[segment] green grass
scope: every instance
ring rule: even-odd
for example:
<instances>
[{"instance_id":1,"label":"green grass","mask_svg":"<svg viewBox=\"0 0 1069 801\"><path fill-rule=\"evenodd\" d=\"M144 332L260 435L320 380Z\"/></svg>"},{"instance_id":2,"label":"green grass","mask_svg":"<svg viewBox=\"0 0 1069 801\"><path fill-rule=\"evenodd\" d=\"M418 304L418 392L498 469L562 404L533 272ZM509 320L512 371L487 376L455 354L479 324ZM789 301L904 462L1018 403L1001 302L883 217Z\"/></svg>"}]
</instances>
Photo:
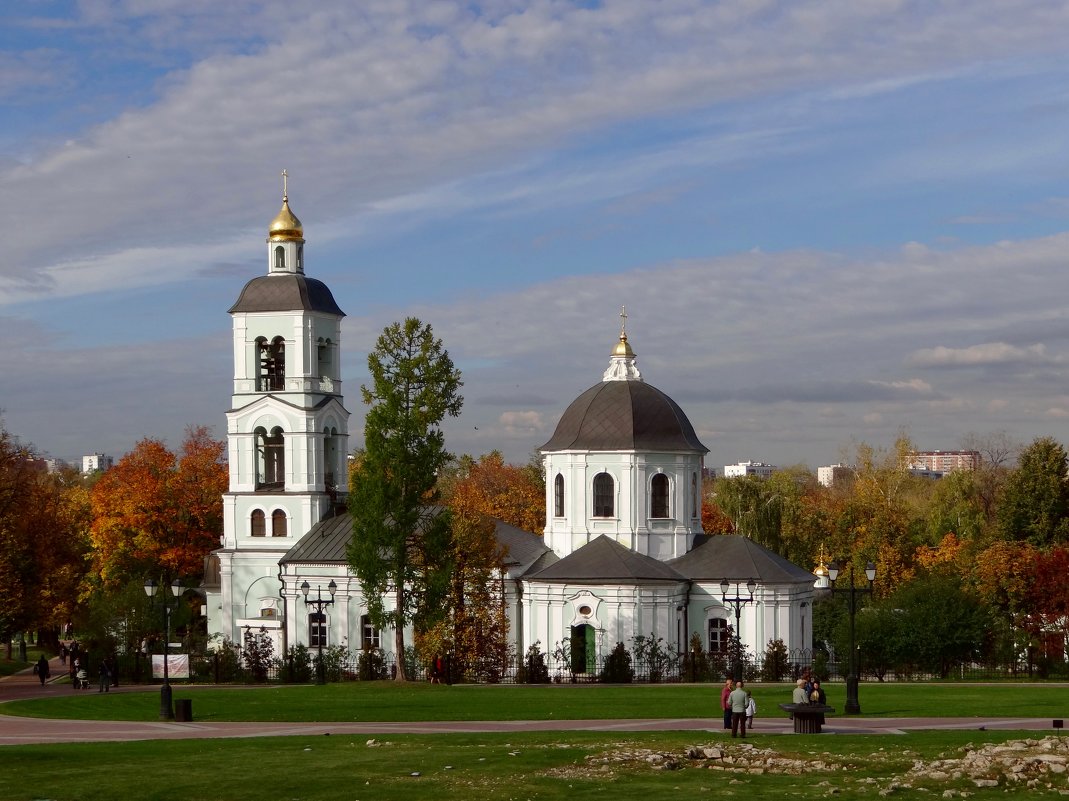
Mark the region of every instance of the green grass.
<instances>
[{"instance_id":1,"label":"green grass","mask_svg":"<svg viewBox=\"0 0 1069 801\"><path fill-rule=\"evenodd\" d=\"M745 755L721 734L671 732L639 734L603 734L563 732L498 735L403 735L377 738L379 744L370 746L366 737L341 735L225 740L7 746L0 748L0 797L6 801L116 801L187 801L192 798L225 801L452 801L572 801L594 799L609 801L684 801L724 799L871 799L892 788L895 799L934 799L947 790L966 791L974 801L1007 797L1007 782L996 788L977 788L966 777L934 783L906 776L914 761L958 756L977 732L920 732L894 736L755 736L749 744L801 762L797 772L756 774L744 768L713 770L707 761L686 760L687 746L721 745L729 755ZM1065 775L1050 778L1053 789L1011 786L1013 799L1049 798L1069 788ZM677 769L657 769L638 749L667 753L677 759ZM1017 735L989 731L974 743L1001 742Z\"/></svg>"},{"instance_id":2,"label":"green grass","mask_svg":"<svg viewBox=\"0 0 1069 801\"><path fill-rule=\"evenodd\" d=\"M694 684L613 686L593 685L534 686L432 685L422 683L360 682L344 684L222 688L175 685L174 698L192 698L194 721L432 721L669 718L719 717L719 686ZM1069 718L1069 685L1028 684L975 685L911 684L862 684L859 696L864 717L1032 717ZM122 720L155 720L158 716L159 692L130 693L77 692L57 684L52 698L1 704L0 713L35 717ZM757 684L750 686L758 703L758 718L784 716L776 705L790 701L790 686ZM846 689L839 683L827 685L829 704L842 713Z\"/></svg>"}]
</instances>

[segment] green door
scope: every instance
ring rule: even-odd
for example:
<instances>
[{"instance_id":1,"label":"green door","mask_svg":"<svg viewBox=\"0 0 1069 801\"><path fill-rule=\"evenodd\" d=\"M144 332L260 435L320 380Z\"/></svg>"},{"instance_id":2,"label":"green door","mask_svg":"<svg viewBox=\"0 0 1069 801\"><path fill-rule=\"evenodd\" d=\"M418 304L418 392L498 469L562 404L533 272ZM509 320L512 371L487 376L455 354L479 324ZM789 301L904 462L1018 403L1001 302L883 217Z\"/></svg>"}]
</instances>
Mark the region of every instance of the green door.
<instances>
[{"instance_id":1,"label":"green door","mask_svg":"<svg viewBox=\"0 0 1069 801\"><path fill-rule=\"evenodd\" d=\"M570 646L571 673L592 673L596 671L595 632L593 627L586 624L571 627Z\"/></svg>"}]
</instances>

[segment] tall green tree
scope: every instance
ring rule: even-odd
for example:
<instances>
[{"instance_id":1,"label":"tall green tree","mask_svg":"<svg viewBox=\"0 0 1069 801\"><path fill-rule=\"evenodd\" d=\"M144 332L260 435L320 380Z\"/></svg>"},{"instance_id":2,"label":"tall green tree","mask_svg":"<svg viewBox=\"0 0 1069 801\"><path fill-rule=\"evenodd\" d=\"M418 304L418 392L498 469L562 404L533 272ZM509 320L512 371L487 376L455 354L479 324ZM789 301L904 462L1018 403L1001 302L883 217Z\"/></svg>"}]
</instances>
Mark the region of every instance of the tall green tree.
<instances>
[{"instance_id":1,"label":"tall green tree","mask_svg":"<svg viewBox=\"0 0 1069 801\"><path fill-rule=\"evenodd\" d=\"M999 528L1006 539L1024 541L1042 547L1069 540L1069 458L1064 447L1051 437L1042 437L1035 440L1021 452L1017 468L1007 478L998 511Z\"/></svg>"},{"instance_id":2,"label":"tall green tree","mask_svg":"<svg viewBox=\"0 0 1069 801\"><path fill-rule=\"evenodd\" d=\"M355 530L348 551L350 567L362 583L372 623L379 628L394 628L398 681L404 681L404 628L410 621L426 629L441 616L442 601L448 589L450 528L448 512L432 505L437 501L436 478L452 457L445 449L441 423L446 416L458 417L463 403L460 374L430 326L413 317L385 327L368 359L371 383L361 387L362 399L369 406L365 421L365 449L360 469L354 472L349 504ZM388 610L385 599L392 592L393 608Z\"/></svg>"}]
</instances>

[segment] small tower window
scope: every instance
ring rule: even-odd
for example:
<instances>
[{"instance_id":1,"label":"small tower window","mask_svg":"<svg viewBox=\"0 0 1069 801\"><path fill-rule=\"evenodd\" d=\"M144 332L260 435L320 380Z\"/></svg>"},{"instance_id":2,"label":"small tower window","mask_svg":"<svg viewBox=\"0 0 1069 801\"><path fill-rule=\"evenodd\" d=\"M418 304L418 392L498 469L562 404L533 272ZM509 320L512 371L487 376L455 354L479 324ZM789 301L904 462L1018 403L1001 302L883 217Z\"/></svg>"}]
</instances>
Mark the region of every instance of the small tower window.
<instances>
[{"instance_id":1,"label":"small tower window","mask_svg":"<svg viewBox=\"0 0 1069 801\"><path fill-rule=\"evenodd\" d=\"M302 273L304 272L303 265L303 245L298 245L297 250L297 272Z\"/></svg>"},{"instance_id":2,"label":"small tower window","mask_svg":"<svg viewBox=\"0 0 1069 801\"><path fill-rule=\"evenodd\" d=\"M285 511L277 508L272 514L272 537L283 537L287 536L287 516Z\"/></svg>"},{"instance_id":3,"label":"small tower window","mask_svg":"<svg viewBox=\"0 0 1069 801\"><path fill-rule=\"evenodd\" d=\"M284 446L284 435L281 428L275 427L269 436L263 427L255 430L256 444L256 489L276 489L284 486L285 467Z\"/></svg>"},{"instance_id":4,"label":"small tower window","mask_svg":"<svg viewBox=\"0 0 1069 801\"><path fill-rule=\"evenodd\" d=\"M593 482L593 517L614 517L614 480L607 472L596 475Z\"/></svg>"},{"instance_id":5,"label":"small tower window","mask_svg":"<svg viewBox=\"0 0 1069 801\"><path fill-rule=\"evenodd\" d=\"M668 477L663 474L657 474L652 477L650 492L650 516L653 518L668 518L669 501L669 484Z\"/></svg>"},{"instance_id":6,"label":"small tower window","mask_svg":"<svg viewBox=\"0 0 1069 801\"><path fill-rule=\"evenodd\" d=\"M275 260L274 267L276 271L286 271L286 266L285 251L283 245L277 245L274 250L274 254Z\"/></svg>"},{"instance_id":7,"label":"small tower window","mask_svg":"<svg viewBox=\"0 0 1069 801\"><path fill-rule=\"evenodd\" d=\"M695 519L699 518L699 503L698 499L699 495L699 489L697 473L692 473L691 488L691 517Z\"/></svg>"},{"instance_id":8,"label":"small tower window","mask_svg":"<svg viewBox=\"0 0 1069 801\"><path fill-rule=\"evenodd\" d=\"M554 479L554 517L563 517L565 504L564 491L564 478L559 472Z\"/></svg>"},{"instance_id":9,"label":"small tower window","mask_svg":"<svg viewBox=\"0 0 1069 801\"><path fill-rule=\"evenodd\" d=\"M285 376L285 340L280 336L275 338L269 343L262 337L257 339L258 361L258 391L264 392L279 391L284 390Z\"/></svg>"},{"instance_id":10,"label":"small tower window","mask_svg":"<svg viewBox=\"0 0 1069 801\"><path fill-rule=\"evenodd\" d=\"M266 532L266 518L263 510L257 509L252 512L251 517L251 536L256 537L264 537Z\"/></svg>"},{"instance_id":11,"label":"small tower window","mask_svg":"<svg viewBox=\"0 0 1069 801\"><path fill-rule=\"evenodd\" d=\"M330 339L319 338L317 344L317 371L319 378L332 377L332 344Z\"/></svg>"}]
</instances>

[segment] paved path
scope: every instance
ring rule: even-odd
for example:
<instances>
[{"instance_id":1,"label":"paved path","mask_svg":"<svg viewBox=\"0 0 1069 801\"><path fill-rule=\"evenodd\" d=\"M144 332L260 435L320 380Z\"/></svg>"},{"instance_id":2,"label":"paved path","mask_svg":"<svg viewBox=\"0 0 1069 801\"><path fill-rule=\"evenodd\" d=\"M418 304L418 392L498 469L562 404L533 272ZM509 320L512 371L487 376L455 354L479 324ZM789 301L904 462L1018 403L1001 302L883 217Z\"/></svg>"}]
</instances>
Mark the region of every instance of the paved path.
<instances>
[{"instance_id":1,"label":"paved path","mask_svg":"<svg viewBox=\"0 0 1069 801\"><path fill-rule=\"evenodd\" d=\"M153 721L141 722L37 719L0 715L0 745L42 743L262 737L303 735L310 736L339 735L384 736L394 734L487 733L491 732L570 731L628 732L686 730L724 737L721 720L706 718L666 719L448 722L395 723L391 722L280 723L220 722L195 722L196 705L193 722L186 723ZM909 730L930 729L999 729L1052 731L1052 719L902 718L868 718L832 717L824 727L825 734L846 733L898 734ZM67 683L49 683L42 687L37 677L26 671L0 681L0 702L76 693ZM753 735L791 733L791 722L785 718L760 718L752 731ZM158 692L158 688L141 685L116 688L112 692ZM66 675L66 668L55 658L52 665L53 678Z\"/></svg>"}]
</instances>

